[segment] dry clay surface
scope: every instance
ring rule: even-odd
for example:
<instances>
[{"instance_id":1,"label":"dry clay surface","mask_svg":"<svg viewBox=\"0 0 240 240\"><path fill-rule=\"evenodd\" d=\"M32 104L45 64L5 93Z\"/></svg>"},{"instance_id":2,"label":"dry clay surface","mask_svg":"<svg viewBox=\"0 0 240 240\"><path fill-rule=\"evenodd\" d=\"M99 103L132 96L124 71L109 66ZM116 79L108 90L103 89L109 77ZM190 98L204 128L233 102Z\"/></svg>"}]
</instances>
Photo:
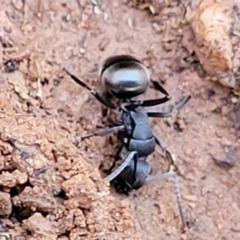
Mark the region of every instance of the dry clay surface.
<instances>
[{"instance_id":1,"label":"dry clay surface","mask_svg":"<svg viewBox=\"0 0 240 240\"><path fill-rule=\"evenodd\" d=\"M216 83L200 78L195 65L183 65L181 60L189 57L186 48L193 47L193 38L187 26L180 28L185 14L184 6L178 1L158 1L156 5L137 4L142 1L86 1L82 0L56 1L34 1L2 0L0 14L0 63L2 67L0 78L0 202L0 230L7 236L24 236L18 239L140 239L153 240L164 239L175 240L182 239L201 240L240 239L240 205L238 179L240 174L238 158L239 152L238 133L230 116L234 98L229 90ZM154 133L164 141L173 155L181 173L180 182L184 205L191 217L192 227L183 232L174 193L172 181L164 181L143 187L127 196L117 194L110 190L104 181L98 168L106 169L116 153L116 139L112 137L96 137L80 142L80 137L99 127L103 128L107 123L107 119L102 119L102 108L96 100L61 71L59 66L63 66L92 86L98 88L98 67L105 58L115 54L131 54L142 60L149 69L154 80L162 79L164 88L172 95L171 105L182 97L191 94L191 99L178 116L170 119L150 119ZM159 148L148 159L153 168L153 174L159 174L167 170L167 165ZM158 93L150 89L141 98L150 98L161 97ZM169 109L169 103L162 107L154 107L156 111ZM157 15L150 15L155 11Z\"/></svg>"}]
</instances>

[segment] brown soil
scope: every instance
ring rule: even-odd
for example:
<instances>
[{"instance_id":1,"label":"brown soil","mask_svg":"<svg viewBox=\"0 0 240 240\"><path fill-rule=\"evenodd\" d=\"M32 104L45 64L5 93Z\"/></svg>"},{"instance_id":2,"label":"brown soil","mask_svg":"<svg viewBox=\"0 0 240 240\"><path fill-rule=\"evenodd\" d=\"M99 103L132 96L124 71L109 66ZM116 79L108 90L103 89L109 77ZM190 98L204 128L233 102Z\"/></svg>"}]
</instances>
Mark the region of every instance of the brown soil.
<instances>
[{"instance_id":1,"label":"brown soil","mask_svg":"<svg viewBox=\"0 0 240 240\"><path fill-rule=\"evenodd\" d=\"M240 196L237 182L240 173L238 160L239 150L238 130L239 108L231 103L238 100L230 91L219 84L199 77L203 71L196 61L182 61L190 56L187 50L193 47L193 36L188 26L180 27L185 15L184 6L177 1L158 1L154 6L143 1L110 0L98 2L94 0L41 1L2 0L0 14L0 65L2 66L0 78L0 218L0 239L10 239L10 235L23 239L136 239L153 240L164 239L175 240L240 239ZM93 97L64 74L59 66L63 66L93 86L98 87L98 69L103 60L114 54L131 54L142 60L150 70L153 79L161 79L165 89L172 95L171 105L185 95L193 96L177 117L165 120L161 119L150 119L154 133L164 141L173 155L181 172L180 183L185 207L190 214L192 222L192 227L183 232L175 197L172 181L164 181L143 187L127 196L115 194L102 179L103 173L97 169L105 169L116 153L116 141L110 137L94 137L83 142L79 142L80 137L99 127L105 127L107 122L102 120L102 107ZM149 161L154 169L153 174L165 172L168 168L159 148L149 157ZM160 95L150 89L140 98L152 98ZM163 106L154 108L161 111ZM168 108L170 104L165 104L164 109Z\"/></svg>"}]
</instances>

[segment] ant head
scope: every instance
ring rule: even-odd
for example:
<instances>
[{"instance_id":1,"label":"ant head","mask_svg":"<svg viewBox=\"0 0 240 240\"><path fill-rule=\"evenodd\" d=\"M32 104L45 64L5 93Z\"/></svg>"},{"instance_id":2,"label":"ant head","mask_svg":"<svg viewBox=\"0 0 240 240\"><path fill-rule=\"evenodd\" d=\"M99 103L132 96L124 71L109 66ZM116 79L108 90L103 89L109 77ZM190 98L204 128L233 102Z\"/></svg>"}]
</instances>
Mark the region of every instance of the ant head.
<instances>
[{"instance_id":1,"label":"ant head","mask_svg":"<svg viewBox=\"0 0 240 240\"><path fill-rule=\"evenodd\" d=\"M146 67L142 63L142 62L132 56L128 55L119 55L107 58L103 64L100 74L101 80L107 91L118 98L123 99L127 99L135 97L145 92L149 85L150 81L150 76L149 72Z\"/></svg>"}]
</instances>

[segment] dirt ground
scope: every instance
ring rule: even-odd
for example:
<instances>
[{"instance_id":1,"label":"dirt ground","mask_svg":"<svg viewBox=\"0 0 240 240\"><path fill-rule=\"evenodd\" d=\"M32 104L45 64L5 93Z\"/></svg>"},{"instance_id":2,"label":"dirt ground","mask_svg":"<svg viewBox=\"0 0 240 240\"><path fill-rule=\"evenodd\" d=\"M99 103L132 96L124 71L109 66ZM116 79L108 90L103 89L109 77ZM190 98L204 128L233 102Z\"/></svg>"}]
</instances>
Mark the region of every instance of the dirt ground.
<instances>
[{"instance_id":1,"label":"dirt ground","mask_svg":"<svg viewBox=\"0 0 240 240\"><path fill-rule=\"evenodd\" d=\"M182 60L188 57L186 49L192 47L193 40L189 26L179 27L183 22L185 12L184 7L179 1L160 1L152 7L143 1L112 0L98 1L77 0L41 1L1 0L0 21L0 63L1 67L0 84L0 217L0 239L10 239L10 235L20 239L133 239L156 240L160 239L177 240L213 240L240 239L240 190L237 183L240 172L238 157L239 153L238 110L234 105L238 100L228 88L201 77L201 68L196 61L184 65ZM84 136L98 127L103 128L107 123L102 118L102 107L88 92L84 90L63 73L60 66L64 67L94 87L98 88L98 68L107 57L117 54L132 54L141 60L149 69L153 80L160 80L172 97L171 104L190 93L192 98L177 117L165 120L161 119L151 119L151 125L155 134L164 141L175 159L181 173L180 182L184 205L192 221L192 227L183 233L172 181L164 181L143 187L127 196L116 194L102 179L103 175L102 171L114 157L116 150L115 137L95 137L79 143L80 136ZM153 168L153 174L164 173L168 169L159 148L148 159ZM153 98L161 95L150 89L141 98ZM169 104L153 108L157 110L168 109Z\"/></svg>"}]
</instances>

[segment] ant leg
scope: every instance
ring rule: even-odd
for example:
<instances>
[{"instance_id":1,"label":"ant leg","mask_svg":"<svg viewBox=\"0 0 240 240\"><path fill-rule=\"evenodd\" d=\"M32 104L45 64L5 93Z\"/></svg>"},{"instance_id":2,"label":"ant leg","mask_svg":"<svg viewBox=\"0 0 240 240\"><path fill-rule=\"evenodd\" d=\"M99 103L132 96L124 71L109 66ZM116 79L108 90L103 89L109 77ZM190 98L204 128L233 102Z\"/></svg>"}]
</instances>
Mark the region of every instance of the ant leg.
<instances>
[{"instance_id":1,"label":"ant leg","mask_svg":"<svg viewBox=\"0 0 240 240\"><path fill-rule=\"evenodd\" d=\"M136 108L141 106L142 107L149 107L157 105L162 104L170 100L171 98L167 91L157 82L156 81L152 81L153 85L153 88L158 91L166 95L165 97L157 99L138 101L131 101L128 103L123 104L123 107L128 108Z\"/></svg>"},{"instance_id":2,"label":"ant leg","mask_svg":"<svg viewBox=\"0 0 240 240\"><path fill-rule=\"evenodd\" d=\"M134 156L134 168L132 178L133 176L135 182L136 179L136 174L137 168L137 164L138 158L136 153Z\"/></svg>"},{"instance_id":3,"label":"ant leg","mask_svg":"<svg viewBox=\"0 0 240 240\"><path fill-rule=\"evenodd\" d=\"M125 168L125 167L129 165L129 164L137 153L136 151L133 151L129 153L126 159L122 162L120 166L116 169L109 175L105 178L104 179L105 181L110 182L120 174Z\"/></svg>"},{"instance_id":4,"label":"ant leg","mask_svg":"<svg viewBox=\"0 0 240 240\"><path fill-rule=\"evenodd\" d=\"M123 125L119 125L121 126L117 126L109 128L104 129L100 131L93 132L93 133L83 137L80 139L84 140L93 136L104 136L104 135L119 131L120 130L122 130L126 127Z\"/></svg>"},{"instance_id":5,"label":"ant leg","mask_svg":"<svg viewBox=\"0 0 240 240\"><path fill-rule=\"evenodd\" d=\"M111 101L112 97L112 95L106 90L105 90L102 96L104 98L109 102ZM102 108L102 116L105 117L107 116L108 112L108 108L106 108L106 106Z\"/></svg>"},{"instance_id":6,"label":"ant leg","mask_svg":"<svg viewBox=\"0 0 240 240\"><path fill-rule=\"evenodd\" d=\"M115 109L115 106L109 102L104 98L97 92L93 89L88 86L88 85L78 78L72 74L67 70L64 67L63 70L64 71L77 83L88 90L89 90L92 95L101 103L106 106L110 108Z\"/></svg>"},{"instance_id":7,"label":"ant leg","mask_svg":"<svg viewBox=\"0 0 240 240\"><path fill-rule=\"evenodd\" d=\"M164 144L162 140L161 140L155 136L154 137L156 142L158 146L162 149L166 159L168 160L169 164L169 171L172 170L176 171L178 170L177 166L176 166L174 161L170 153L167 149L166 145Z\"/></svg>"},{"instance_id":8,"label":"ant leg","mask_svg":"<svg viewBox=\"0 0 240 240\"><path fill-rule=\"evenodd\" d=\"M168 92L156 81L152 81L153 84L153 88L158 91L162 93L167 96L169 96Z\"/></svg>"},{"instance_id":9,"label":"ant leg","mask_svg":"<svg viewBox=\"0 0 240 240\"><path fill-rule=\"evenodd\" d=\"M150 184L155 183L155 182L170 178L173 178L174 180L175 192L178 206L182 222L184 228L186 226L187 222L184 215L184 211L182 199L181 195L181 191L180 190L178 178L176 172L168 172L160 175L152 176L151 176L146 179L145 184L149 185Z\"/></svg>"},{"instance_id":10,"label":"ant leg","mask_svg":"<svg viewBox=\"0 0 240 240\"><path fill-rule=\"evenodd\" d=\"M166 112L147 112L147 113L149 117L154 117L165 118L170 117L176 114L184 107L186 103L190 100L191 96L189 96L185 98L174 107L170 110L172 111Z\"/></svg>"},{"instance_id":11,"label":"ant leg","mask_svg":"<svg viewBox=\"0 0 240 240\"><path fill-rule=\"evenodd\" d=\"M155 136L154 137L156 142L158 146L162 149L166 159L169 161L169 169L171 166L175 166L175 164L173 160L172 156L168 150L167 151L167 147L164 142Z\"/></svg>"},{"instance_id":12,"label":"ant leg","mask_svg":"<svg viewBox=\"0 0 240 240\"><path fill-rule=\"evenodd\" d=\"M165 155L165 158L168 160L169 164L169 168L168 172L160 175L155 176L151 176L146 180L145 184L149 184L172 177L174 178L175 192L177 200L177 202L181 218L183 225L183 227L185 227L187 223L184 214L183 207L180 189L178 180L177 173L176 173L178 170L177 166L176 166L171 154L170 153L167 149L166 145L159 139L156 137L155 136L155 140L157 144L163 151Z\"/></svg>"},{"instance_id":13,"label":"ant leg","mask_svg":"<svg viewBox=\"0 0 240 240\"><path fill-rule=\"evenodd\" d=\"M162 98L150 100L138 100L125 103L122 104L122 108L125 109L129 109L127 108L134 109L141 106L142 107L149 107L162 104L170 100L172 98L169 96L167 96Z\"/></svg>"}]
</instances>

